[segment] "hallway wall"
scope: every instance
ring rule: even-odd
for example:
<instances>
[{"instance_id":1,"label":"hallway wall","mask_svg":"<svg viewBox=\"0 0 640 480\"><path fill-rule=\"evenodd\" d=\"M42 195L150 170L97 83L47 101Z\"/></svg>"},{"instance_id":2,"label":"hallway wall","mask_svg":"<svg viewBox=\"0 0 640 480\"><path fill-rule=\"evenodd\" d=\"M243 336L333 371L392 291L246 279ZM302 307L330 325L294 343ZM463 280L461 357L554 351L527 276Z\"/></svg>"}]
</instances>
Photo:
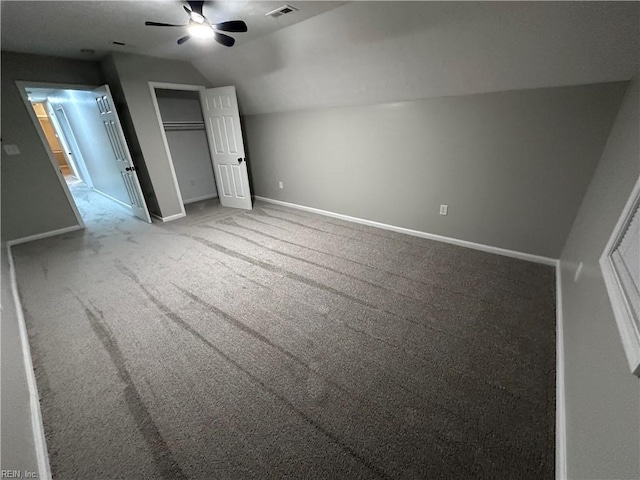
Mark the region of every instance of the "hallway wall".
<instances>
[{"instance_id":1,"label":"hallway wall","mask_svg":"<svg viewBox=\"0 0 640 480\"><path fill-rule=\"evenodd\" d=\"M116 163L111 145L97 108L93 93L89 91L62 90L48 100L55 106L62 106L68 119L81 152L95 189L127 205L131 203L120 172L120 168Z\"/></svg>"}]
</instances>

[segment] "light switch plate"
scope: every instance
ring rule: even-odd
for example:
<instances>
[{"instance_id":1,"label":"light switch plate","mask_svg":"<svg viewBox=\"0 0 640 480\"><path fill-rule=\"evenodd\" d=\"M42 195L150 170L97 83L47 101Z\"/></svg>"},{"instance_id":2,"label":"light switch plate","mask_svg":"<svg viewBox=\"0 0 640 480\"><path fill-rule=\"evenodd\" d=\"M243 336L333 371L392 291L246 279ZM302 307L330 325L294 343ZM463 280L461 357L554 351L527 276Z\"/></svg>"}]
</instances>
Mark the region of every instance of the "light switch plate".
<instances>
[{"instance_id":1,"label":"light switch plate","mask_svg":"<svg viewBox=\"0 0 640 480\"><path fill-rule=\"evenodd\" d=\"M19 155L20 151L17 145L13 144L8 144L3 146L3 147L5 151L8 155Z\"/></svg>"},{"instance_id":2,"label":"light switch plate","mask_svg":"<svg viewBox=\"0 0 640 480\"><path fill-rule=\"evenodd\" d=\"M442 215L446 216L448 213L448 205L440 205L440 212L439 210L440 215Z\"/></svg>"}]
</instances>

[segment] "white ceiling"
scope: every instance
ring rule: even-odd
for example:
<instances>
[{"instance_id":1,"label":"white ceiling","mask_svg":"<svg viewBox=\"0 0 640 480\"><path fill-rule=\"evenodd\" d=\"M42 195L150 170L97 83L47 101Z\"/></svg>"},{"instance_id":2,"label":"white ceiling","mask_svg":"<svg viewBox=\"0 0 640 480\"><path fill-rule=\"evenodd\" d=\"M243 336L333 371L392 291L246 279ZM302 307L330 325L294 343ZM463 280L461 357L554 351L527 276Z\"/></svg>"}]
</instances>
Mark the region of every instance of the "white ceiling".
<instances>
[{"instance_id":1,"label":"white ceiling","mask_svg":"<svg viewBox=\"0 0 640 480\"><path fill-rule=\"evenodd\" d=\"M213 41L193 39L181 46L176 45L176 40L184 35L186 29L144 26L144 21L185 24L188 17L182 7L186 2L175 0L140 1L130 0L88 1L47 1L1 0L1 45L3 50L93 60L99 59L109 51L120 51L181 60L188 60L227 48L220 46ZM229 34L236 39L236 46L263 36L307 19L343 4L345 2L320 2L293 0L271 1L247 1L224 0L205 2L204 13L212 23L238 19L247 22L249 31L245 33ZM269 18L264 14L286 4L296 7L298 11L275 19ZM82 49L94 50L95 54L81 53ZM126 46L113 45L114 41L123 42Z\"/></svg>"}]
</instances>

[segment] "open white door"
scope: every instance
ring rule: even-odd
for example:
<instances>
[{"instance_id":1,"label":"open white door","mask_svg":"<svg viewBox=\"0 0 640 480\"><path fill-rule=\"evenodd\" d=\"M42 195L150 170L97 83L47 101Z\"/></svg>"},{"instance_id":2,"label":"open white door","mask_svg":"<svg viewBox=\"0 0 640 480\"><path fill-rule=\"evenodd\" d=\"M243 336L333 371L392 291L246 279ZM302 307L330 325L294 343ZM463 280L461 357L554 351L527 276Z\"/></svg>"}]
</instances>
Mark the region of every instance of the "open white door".
<instances>
[{"instance_id":1,"label":"open white door","mask_svg":"<svg viewBox=\"0 0 640 480\"><path fill-rule=\"evenodd\" d=\"M136 168L133 164L129 149L119 120L109 88L106 84L93 90L93 95L113 151L114 159L121 173L122 178L129 197L132 210L135 216L151 224L151 219L144 199L139 181L136 172Z\"/></svg>"},{"instance_id":2,"label":"open white door","mask_svg":"<svg viewBox=\"0 0 640 480\"><path fill-rule=\"evenodd\" d=\"M202 90L200 95L207 136L212 160L219 199L222 206L252 210L252 205L240 119L235 86L217 88Z\"/></svg>"}]
</instances>

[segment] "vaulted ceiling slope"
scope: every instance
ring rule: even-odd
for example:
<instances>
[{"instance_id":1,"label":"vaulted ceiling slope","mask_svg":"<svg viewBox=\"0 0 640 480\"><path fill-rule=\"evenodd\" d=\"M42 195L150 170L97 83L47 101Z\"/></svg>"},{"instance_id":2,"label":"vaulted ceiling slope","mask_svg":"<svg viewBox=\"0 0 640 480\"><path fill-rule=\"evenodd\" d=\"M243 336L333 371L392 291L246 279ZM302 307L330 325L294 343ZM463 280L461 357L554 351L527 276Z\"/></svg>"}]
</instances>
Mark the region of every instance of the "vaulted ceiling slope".
<instances>
[{"instance_id":1,"label":"vaulted ceiling slope","mask_svg":"<svg viewBox=\"0 0 640 480\"><path fill-rule=\"evenodd\" d=\"M236 84L244 114L252 114L325 107L382 103L424 98L509 90L592 83L630 79L640 73L640 3L632 2L352 2L233 49L213 52L191 61L215 85Z\"/></svg>"}]
</instances>

